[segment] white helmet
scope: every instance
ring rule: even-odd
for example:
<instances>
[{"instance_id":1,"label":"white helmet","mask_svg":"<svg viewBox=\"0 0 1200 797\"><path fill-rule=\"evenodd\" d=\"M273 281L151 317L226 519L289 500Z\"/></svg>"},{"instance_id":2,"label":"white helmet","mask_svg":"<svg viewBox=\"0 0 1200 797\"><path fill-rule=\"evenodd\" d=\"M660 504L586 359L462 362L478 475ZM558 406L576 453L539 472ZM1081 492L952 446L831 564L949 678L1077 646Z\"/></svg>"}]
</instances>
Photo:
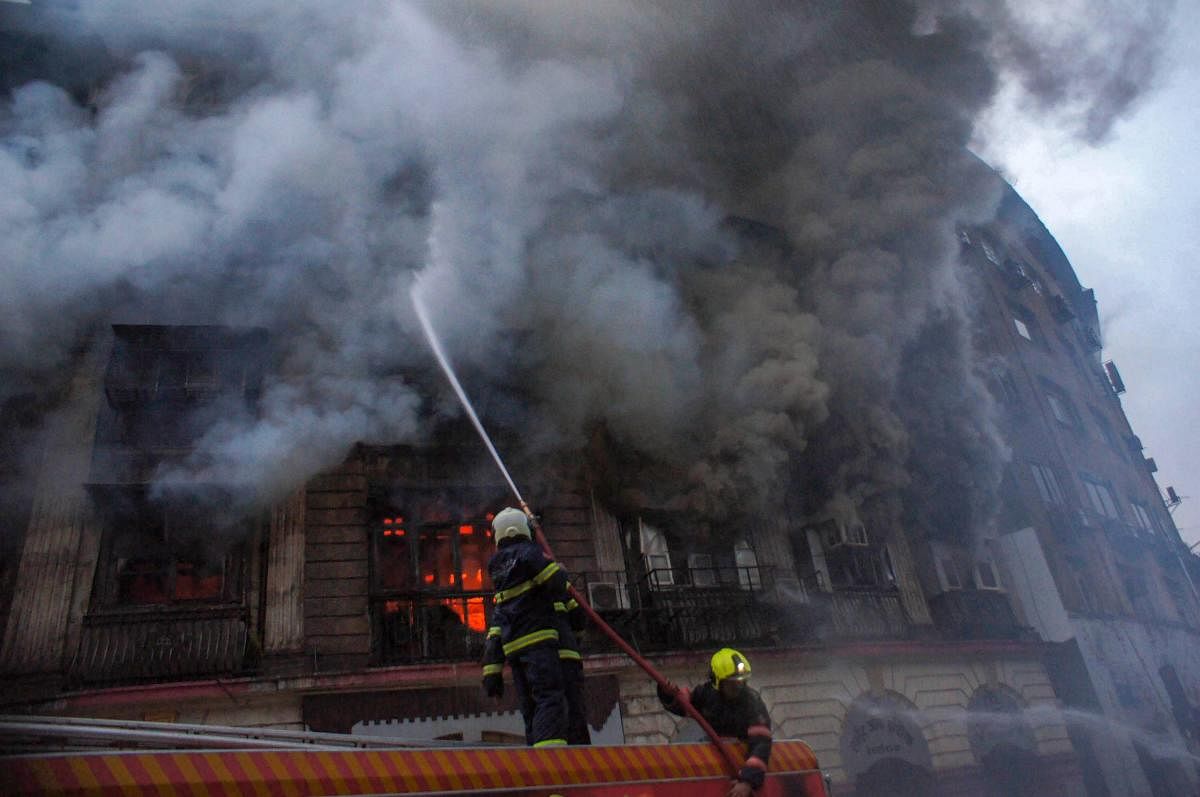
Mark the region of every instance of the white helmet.
<instances>
[{"instance_id":1,"label":"white helmet","mask_svg":"<svg viewBox=\"0 0 1200 797\"><path fill-rule=\"evenodd\" d=\"M507 539L518 537L532 538L527 518L524 512L516 508L508 507L498 513L492 521L492 526L497 544Z\"/></svg>"}]
</instances>

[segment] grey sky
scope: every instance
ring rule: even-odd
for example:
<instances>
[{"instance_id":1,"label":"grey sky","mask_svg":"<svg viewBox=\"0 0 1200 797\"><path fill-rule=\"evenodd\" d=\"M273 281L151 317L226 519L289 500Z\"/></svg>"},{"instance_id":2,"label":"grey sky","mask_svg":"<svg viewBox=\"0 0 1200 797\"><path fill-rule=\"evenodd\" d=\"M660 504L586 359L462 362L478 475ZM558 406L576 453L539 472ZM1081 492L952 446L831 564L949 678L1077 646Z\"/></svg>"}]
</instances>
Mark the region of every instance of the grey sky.
<instances>
[{"instance_id":1,"label":"grey sky","mask_svg":"<svg viewBox=\"0 0 1200 797\"><path fill-rule=\"evenodd\" d=\"M1178 5L1170 30L1169 51L1157 84L1099 146L1090 146L1002 100L989 119L979 151L982 156L1002 171L1037 213L1062 246L1084 285L1096 290L1105 344L1104 356L1116 361L1129 391L1121 399L1133 427L1160 468L1156 478L1163 489L1172 484L1186 500L1173 514L1187 543L1200 542L1200 406L1195 399L1200 388L1200 331L1194 321L1194 309L1200 302L1200 285L1194 277L1195 257L1200 248L1200 165L1195 148L1196 131L1200 129L1200 106L1195 88L1200 80L1200 4L1186 2Z\"/></svg>"}]
</instances>

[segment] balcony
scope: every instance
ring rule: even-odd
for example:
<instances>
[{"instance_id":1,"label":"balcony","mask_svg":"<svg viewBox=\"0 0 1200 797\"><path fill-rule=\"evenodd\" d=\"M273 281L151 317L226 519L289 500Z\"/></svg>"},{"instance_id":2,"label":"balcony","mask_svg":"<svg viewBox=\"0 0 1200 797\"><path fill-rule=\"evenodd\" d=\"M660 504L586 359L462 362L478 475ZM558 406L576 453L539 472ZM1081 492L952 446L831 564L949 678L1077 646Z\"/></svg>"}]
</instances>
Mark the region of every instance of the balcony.
<instances>
[{"instance_id":1,"label":"balcony","mask_svg":"<svg viewBox=\"0 0 1200 797\"><path fill-rule=\"evenodd\" d=\"M177 609L138 609L89 615L84 621L79 650L70 668L70 680L77 684L110 684L240 675L251 671L255 664L243 607L238 606Z\"/></svg>"},{"instance_id":2,"label":"balcony","mask_svg":"<svg viewBox=\"0 0 1200 797\"><path fill-rule=\"evenodd\" d=\"M660 651L676 649L700 649L733 644L768 644L777 641L781 623L778 608L762 599L773 583L773 568L760 566L714 568L675 568L650 571L638 581L630 583L623 572L598 572L582 574L576 579L598 612L616 631L636 648L643 651ZM616 646L600 634L590 634L587 647L591 650L613 650Z\"/></svg>"},{"instance_id":3,"label":"balcony","mask_svg":"<svg viewBox=\"0 0 1200 797\"><path fill-rule=\"evenodd\" d=\"M1006 593L996 590L949 590L928 600L931 615L937 628L949 637L957 639L1016 639L1028 635L1029 631L1018 624Z\"/></svg>"},{"instance_id":4,"label":"balcony","mask_svg":"<svg viewBox=\"0 0 1200 797\"><path fill-rule=\"evenodd\" d=\"M855 587L839 589L831 592L812 592L812 599L818 606L824 605L828 613L828 622L819 635L832 640L859 640L901 638L909 636L911 627L897 591L893 588Z\"/></svg>"},{"instance_id":5,"label":"balcony","mask_svg":"<svg viewBox=\"0 0 1200 797\"><path fill-rule=\"evenodd\" d=\"M486 631L491 618L492 593L486 590L445 595L403 595L376 597L370 602L373 631L373 661L382 666L413 664L421 662L479 660L482 656Z\"/></svg>"},{"instance_id":6,"label":"balcony","mask_svg":"<svg viewBox=\"0 0 1200 797\"><path fill-rule=\"evenodd\" d=\"M727 645L768 645L821 641L904 639L913 631L897 590L891 587L851 587L829 591L826 584L815 576L789 588L775 589L774 568L763 566L721 568L711 574L691 567L652 571L631 582L624 571L579 573L572 579L603 619L638 651L706 650ZM398 594L372 597L373 660L377 666L403 665L434 661L477 661L482 654L485 631L491 621L491 592L481 591L450 594ZM584 653L615 652L617 645L593 628L582 641Z\"/></svg>"}]
</instances>

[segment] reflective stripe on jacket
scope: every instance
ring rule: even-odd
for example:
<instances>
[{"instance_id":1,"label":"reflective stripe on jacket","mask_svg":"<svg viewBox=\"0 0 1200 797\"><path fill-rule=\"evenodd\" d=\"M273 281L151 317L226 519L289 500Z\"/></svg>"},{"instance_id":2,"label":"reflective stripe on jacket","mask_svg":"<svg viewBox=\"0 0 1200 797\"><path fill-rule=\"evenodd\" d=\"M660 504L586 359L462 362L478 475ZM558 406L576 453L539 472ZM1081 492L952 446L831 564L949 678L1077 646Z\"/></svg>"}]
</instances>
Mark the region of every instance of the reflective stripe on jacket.
<instances>
[{"instance_id":1,"label":"reflective stripe on jacket","mask_svg":"<svg viewBox=\"0 0 1200 797\"><path fill-rule=\"evenodd\" d=\"M485 642L484 658L485 672L496 665L502 666L506 658L538 645L547 644L559 645L560 629L555 603L564 603L569 599L566 593L567 579L565 572L536 543L519 539L502 543L487 565L495 588L492 624Z\"/></svg>"}]
</instances>

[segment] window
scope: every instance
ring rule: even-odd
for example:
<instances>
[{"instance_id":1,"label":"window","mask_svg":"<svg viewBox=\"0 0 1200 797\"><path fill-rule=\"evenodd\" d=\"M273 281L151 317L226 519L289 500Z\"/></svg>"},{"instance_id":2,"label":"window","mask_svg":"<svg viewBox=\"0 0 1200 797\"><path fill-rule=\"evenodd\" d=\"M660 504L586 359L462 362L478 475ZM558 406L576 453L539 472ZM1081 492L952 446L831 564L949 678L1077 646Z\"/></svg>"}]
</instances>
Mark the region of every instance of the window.
<instances>
[{"instance_id":1,"label":"window","mask_svg":"<svg viewBox=\"0 0 1200 797\"><path fill-rule=\"evenodd\" d=\"M943 591L961 590L964 586L958 561L953 552L940 544L934 543L932 549L935 567L939 585Z\"/></svg>"},{"instance_id":2,"label":"window","mask_svg":"<svg viewBox=\"0 0 1200 797\"><path fill-rule=\"evenodd\" d=\"M995 567L993 563L987 560L976 562L974 570L975 585L978 589L987 590L1001 590L1002 588Z\"/></svg>"},{"instance_id":3,"label":"window","mask_svg":"<svg viewBox=\"0 0 1200 797\"><path fill-rule=\"evenodd\" d=\"M1119 453L1120 449L1116 436L1111 425L1099 410L1089 405L1089 410L1092 415L1097 429L1099 430L1101 438L1111 449Z\"/></svg>"},{"instance_id":4,"label":"window","mask_svg":"<svg viewBox=\"0 0 1200 797\"><path fill-rule=\"evenodd\" d=\"M1141 570L1130 567L1124 567L1121 572L1121 579L1129 600L1133 607L1135 614L1145 618L1154 616L1153 603L1149 590L1145 574Z\"/></svg>"},{"instance_id":5,"label":"window","mask_svg":"<svg viewBox=\"0 0 1200 797\"><path fill-rule=\"evenodd\" d=\"M194 499L169 499L152 502L143 492L122 491L106 497L112 500L105 512L105 542L97 582L96 609L150 606L188 606L237 603L241 601L245 543L250 531L248 523L226 523L210 505Z\"/></svg>"},{"instance_id":6,"label":"window","mask_svg":"<svg viewBox=\"0 0 1200 797\"><path fill-rule=\"evenodd\" d=\"M874 547L841 546L825 553L825 561L829 574L831 586L835 588L876 588L888 586L880 551Z\"/></svg>"},{"instance_id":7,"label":"window","mask_svg":"<svg viewBox=\"0 0 1200 797\"><path fill-rule=\"evenodd\" d=\"M1070 429L1077 430L1081 428L1079 417L1073 404L1064 391L1048 380L1040 379L1041 383L1046 396L1046 400L1054 419L1061 425Z\"/></svg>"},{"instance_id":8,"label":"window","mask_svg":"<svg viewBox=\"0 0 1200 797\"><path fill-rule=\"evenodd\" d=\"M994 366L991 370L989 382L989 387L995 399L1002 404L1013 406L1020 404L1020 395L1014 377L1008 369L1002 366Z\"/></svg>"},{"instance_id":9,"label":"window","mask_svg":"<svg viewBox=\"0 0 1200 797\"><path fill-rule=\"evenodd\" d=\"M643 561L651 588L656 589L673 586L675 582L667 539L665 535L661 529L640 519L639 524L640 541Z\"/></svg>"},{"instance_id":10,"label":"window","mask_svg":"<svg viewBox=\"0 0 1200 797\"><path fill-rule=\"evenodd\" d=\"M1108 485L1088 476L1081 476L1087 494L1093 510L1102 517L1113 519L1120 519L1120 515L1111 490Z\"/></svg>"},{"instance_id":11,"label":"window","mask_svg":"<svg viewBox=\"0 0 1200 797\"><path fill-rule=\"evenodd\" d=\"M718 587L717 571L713 564L713 557L709 554L692 553L688 555L688 564L692 586L699 587Z\"/></svg>"},{"instance_id":12,"label":"window","mask_svg":"<svg viewBox=\"0 0 1200 797\"><path fill-rule=\"evenodd\" d=\"M1130 504L1135 527L1141 532L1148 534L1154 534L1156 529L1151 516L1145 505L1135 501L1131 501Z\"/></svg>"},{"instance_id":13,"label":"window","mask_svg":"<svg viewBox=\"0 0 1200 797\"><path fill-rule=\"evenodd\" d=\"M1088 564L1083 559L1076 557L1067 557L1066 562L1071 584L1074 589L1078 604L1077 608L1084 613L1093 613L1097 611L1099 606L1098 598Z\"/></svg>"},{"instance_id":14,"label":"window","mask_svg":"<svg viewBox=\"0 0 1200 797\"><path fill-rule=\"evenodd\" d=\"M1047 398L1052 414L1057 421L1066 426L1073 426L1073 419L1067 404L1063 399L1052 393L1048 393Z\"/></svg>"},{"instance_id":15,"label":"window","mask_svg":"<svg viewBox=\"0 0 1200 797\"><path fill-rule=\"evenodd\" d=\"M1035 316L1028 308L1015 303L1010 305L1014 326L1018 334L1027 340L1045 346Z\"/></svg>"},{"instance_id":16,"label":"window","mask_svg":"<svg viewBox=\"0 0 1200 797\"><path fill-rule=\"evenodd\" d=\"M958 565L951 556L940 557L937 561L938 570L942 586L944 590L958 590L962 588L962 584L958 569Z\"/></svg>"},{"instance_id":17,"label":"window","mask_svg":"<svg viewBox=\"0 0 1200 797\"><path fill-rule=\"evenodd\" d=\"M1065 505L1065 498L1056 475L1050 467L1036 463L1030 463L1030 469L1042 500L1045 504Z\"/></svg>"},{"instance_id":18,"label":"window","mask_svg":"<svg viewBox=\"0 0 1200 797\"><path fill-rule=\"evenodd\" d=\"M982 248L987 259L994 264L999 265L1000 261L996 251L992 244L983 238L980 242Z\"/></svg>"},{"instance_id":19,"label":"window","mask_svg":"<svg viewBox=\"0 0 1200 797\"><path fill-rule=\"evenodd\" d=\"M394 503L377 506L372 532L372 585L379 612L386 616L422 612L427 615L436 610L442 612L445 624L457 625L476 633L485 633L492 586L485 565L494 551L490 522L494 511L503 504L503 498L481 501L464 493L410 491Z\"/></svg>"},{"instance_id":20,"label":"window","mask_svg":"<svg viewBox=\"0 0 1200 797\"><path fill-rule=\"evenodd\" d=\"M757 590L762 588L761 574L758 565L756 553L746 540L739 540L734 547L734 556L738 577L738 584L742 590Z\"/></svg>"}]
</instances>

